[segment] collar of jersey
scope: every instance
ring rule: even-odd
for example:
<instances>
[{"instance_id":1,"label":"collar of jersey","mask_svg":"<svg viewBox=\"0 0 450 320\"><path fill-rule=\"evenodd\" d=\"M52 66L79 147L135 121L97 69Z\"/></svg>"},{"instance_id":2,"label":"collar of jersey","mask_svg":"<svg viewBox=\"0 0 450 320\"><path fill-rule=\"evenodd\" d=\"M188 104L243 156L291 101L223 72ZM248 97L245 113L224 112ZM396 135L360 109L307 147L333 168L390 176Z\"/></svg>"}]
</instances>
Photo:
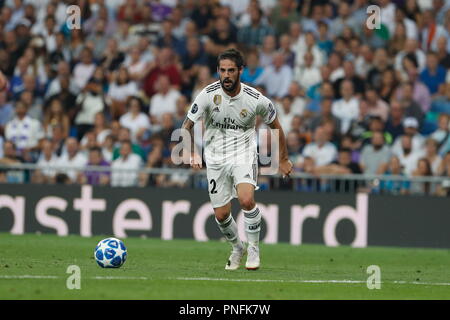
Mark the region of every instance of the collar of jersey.
<instances>
[{"instance_id":1,"label":"collar of jersey","mask_svg":"<svg viewBox=\"0 0 450 320\"><path fill-rule=\"evenodd\" d=\"M235 100L240 98L243 92L243 86L244 86L242 82L241 81L241 86L240 91L236 96L232 97L227 94L223 89L224 88L220 87L221 92L224 97L228 100Z\"/></svg>"}]
</instances>

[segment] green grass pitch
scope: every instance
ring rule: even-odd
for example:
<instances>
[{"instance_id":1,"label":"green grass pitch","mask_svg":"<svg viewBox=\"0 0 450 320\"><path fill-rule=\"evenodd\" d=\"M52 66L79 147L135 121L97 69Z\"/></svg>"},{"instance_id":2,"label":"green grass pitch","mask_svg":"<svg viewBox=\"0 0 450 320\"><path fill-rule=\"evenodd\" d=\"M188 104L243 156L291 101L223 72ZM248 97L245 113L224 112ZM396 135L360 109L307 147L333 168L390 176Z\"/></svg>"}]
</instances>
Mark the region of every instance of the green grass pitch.
<instances>
[{"instance_id":1,"label":"green grass pitch","mask_svg":"<svg viewBox=\"0 0 450 320\"><path fill-rule=\"evenodd\" d=\"M198 242L191 240L179 240L165 241L157 239L124 238L128 251L128 260L120 269L102 269L94 262L93 251L98 241L106 237L83 238L76 236L60 237L53 235L36 235L32 234L17 236L0 233L0 299L299 299L450 299L450 250L391 248L380 248L376 247L360 249L345 247L332 248L318 245L293 246L288 244L261 245L262 268L257 271L248 271L243 268L233 272L223 270L230 250L229 244L218 241ZM67 278L71 275L66 272L69 265L78 265L81 271L81 290L69 290L66 286ZM378 265L381 270L381 289L368 290L366 282L369 276L366 268L371 265Z\"/></svg>"}]
</instances>

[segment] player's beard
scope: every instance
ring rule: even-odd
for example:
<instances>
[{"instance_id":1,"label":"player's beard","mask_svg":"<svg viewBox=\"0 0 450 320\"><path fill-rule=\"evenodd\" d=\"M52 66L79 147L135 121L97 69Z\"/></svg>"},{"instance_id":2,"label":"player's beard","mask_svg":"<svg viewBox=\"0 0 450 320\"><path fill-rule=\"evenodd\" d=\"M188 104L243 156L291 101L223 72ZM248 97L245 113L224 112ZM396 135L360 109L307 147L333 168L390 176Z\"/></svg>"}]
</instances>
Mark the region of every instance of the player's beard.
<instances>
[{"instance_id":1,"label":"player's beard","mask_svg":"<svg viewBox=\"0 0 450 320\"><path fill-rule=\"evenodd\" d=\"M222 89L227 92L233 93L237 86L237 85L240 81L240 77L238 77L235 81L229 78L224 78L224 79L220 81ZM231 85L228 87L225 86L226 82L225 82L226 80L231 81Z\"/></svg>"}]
</instances>

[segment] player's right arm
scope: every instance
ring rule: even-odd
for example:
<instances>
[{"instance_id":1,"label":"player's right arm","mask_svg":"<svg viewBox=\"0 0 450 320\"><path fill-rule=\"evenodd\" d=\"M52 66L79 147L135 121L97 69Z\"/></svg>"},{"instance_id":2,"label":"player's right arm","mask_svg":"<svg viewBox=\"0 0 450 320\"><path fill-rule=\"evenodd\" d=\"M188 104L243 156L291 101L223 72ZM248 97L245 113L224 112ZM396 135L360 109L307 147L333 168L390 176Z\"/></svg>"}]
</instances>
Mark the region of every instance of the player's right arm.
<instances>
[{"instance_id":1,"label":"player's right arm","mask_svg":"<svg viewBox=\"0 0 450 320\"><path fill-rule=\"evenodd\" d=\"M182 129L184 129L188 131L190 138L191 139L187 139L188 141L183 140L184 146L183 145L183 150L189 151L188 152L190 156L190 164L192 168L197 169L201 169L202 167L202 161L201 157L196 149L193 132L194 122L187 117L186 117L182 125Z\"/></svg>"},{"instance_id":2,"label":"player's right arm","mask_svg":"<svg viewBox=\"0 0 450 320\"><path fill-rule=\"evenodd\" d=\"M202 169L202 157L200 153L197 149L195 144L194 135L194 124L202 117L207 106L207 94L205 90L202 90L196 98L191 107L182 125L182 129L185 129L189 133L190 139L183 139L184 145L184 150L187 150L190 155L190 164L192 168L197 169Z\"/></svg>"}]
</instances>

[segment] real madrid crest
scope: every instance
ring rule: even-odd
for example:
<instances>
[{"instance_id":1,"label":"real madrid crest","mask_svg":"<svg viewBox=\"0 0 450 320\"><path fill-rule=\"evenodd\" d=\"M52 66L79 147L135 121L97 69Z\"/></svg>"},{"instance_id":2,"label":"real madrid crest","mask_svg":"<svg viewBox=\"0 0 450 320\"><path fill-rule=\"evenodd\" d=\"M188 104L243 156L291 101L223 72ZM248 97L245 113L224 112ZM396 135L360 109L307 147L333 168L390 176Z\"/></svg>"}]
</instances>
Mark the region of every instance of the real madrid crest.
<instances>
[{"instance_id":1,"label":"real madrid crest","mask_svg":"<svg viewBox=\"0 0 450 320\"><path fill-rule=\"evenodd\" d=\"M244 118L248 115L247 109L243 109L240 113L240 115L243 119Z\"/></svg>"},{"instance_id":2,"label":"real madrid crest","mask_svg":"<svg viewBox=\"0 0 450 320\"><path fill-rule=\"evenodd\" d=\"M213 100L214 104L219 105L221 104L221 100L222 96L220 95L214 95L214 96Z\"/></svg>"}]
</instances>

